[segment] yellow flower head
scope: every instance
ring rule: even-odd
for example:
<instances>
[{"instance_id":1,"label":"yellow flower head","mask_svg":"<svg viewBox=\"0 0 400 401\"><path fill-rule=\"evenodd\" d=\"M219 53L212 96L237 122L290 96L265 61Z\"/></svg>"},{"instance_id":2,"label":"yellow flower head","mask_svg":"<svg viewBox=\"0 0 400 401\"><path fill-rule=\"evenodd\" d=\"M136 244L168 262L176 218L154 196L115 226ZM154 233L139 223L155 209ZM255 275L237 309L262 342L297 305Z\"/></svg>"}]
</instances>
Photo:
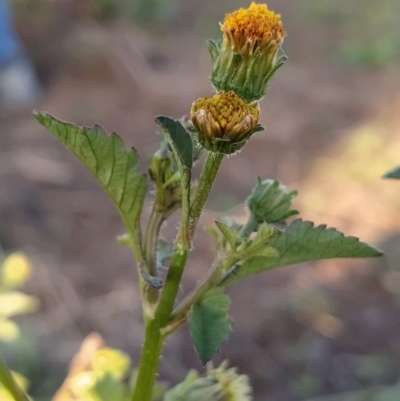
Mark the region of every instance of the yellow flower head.
<instances>
[{"instance_id":1,"label":"yellow flower head","mask_svg":"<svg viewBox=\"0 0 400 401\"><path fill-rule=\"evenodd\" d=\"M241 9L226 15L221 27L223 35L222 40L216 41L211 40L207 42L212 64L211 82L218 91L235 91L241 98L247 102L259 101L266 93L269 81L277 70L286 60L286 56L280 55L281 45L286 34L284 30L280 15L269 10L265 4L252 3L248 9Z\"/></svg>"},{"instance_id":2,"label":"yellow flower head","mask_svg":"<svg viewBox=\"0 0 400 401\"><path fill-rule=\"evenodd\" d=\"M276 44L281 44L285 35L280 15L269 10L266 4L257 4L253 2L247 10L242 8L237 11L227 14L221 27L221 30L225 36L231 43L235 52L242 54L245 53L253 53L259 46L265 46L273 40Z\"/></svg>"},{"instance_id":3,"label":"yellow flower head","mask_svg":"<svg viewBox=\"0 0 400 401\"><path fill-rule=\"evenodd\" d=\"M258 123L259 113L258 104L249 104L240 99L233 91L228 92L222 92L218 93L211 98L204 97L193 103L190 115L194 126L201 135L210 141L223 138L227 141L238 142L244 139Z\"/></svg>"}]
</instances>

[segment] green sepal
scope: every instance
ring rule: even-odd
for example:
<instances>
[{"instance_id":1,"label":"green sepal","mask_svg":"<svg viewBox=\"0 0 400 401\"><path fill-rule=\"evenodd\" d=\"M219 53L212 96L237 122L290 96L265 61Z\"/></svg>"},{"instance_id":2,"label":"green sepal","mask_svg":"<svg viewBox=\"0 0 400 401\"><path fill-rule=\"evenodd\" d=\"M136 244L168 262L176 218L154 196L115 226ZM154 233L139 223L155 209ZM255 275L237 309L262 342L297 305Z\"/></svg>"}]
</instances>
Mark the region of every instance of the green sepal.
<instances>
[{"instance_id":1,"label":"green sepal","mask_svg":"<svg viewBox=\"0 0 400 401\"><path fill-rule=\"evenodd\" d=\"M214 64L217 58L221 47L222 41L221 39L216 41L209 39L211 40L207 40L206 43L209 53L212 64Z\"/></svg>"},{"instance_id":2,"label":"green sepal","mask_svg":"<svg viewBox=\"0 0 400 401\"><path fill-rule=\"evenodd\" d=\"M326 224L315 227L312 222L304 221L299 219L292 222L289 226L286 231L270 239L268 245L278 251L279 255L275 257L255 257L245 260L242 265L236 267L228 272L226 277L220 283L221 286L226 286L246 277L250 276L279 267L300 263L325 259L340 258L360 258L381 256L382 252L374 248L354 237L346 237L340 232L333 228L326 228Z\"/></svg>"},{"instance_id":3,"label":"green sepal","mask_svg":"<svg viewBox=\"0 0 400 401\"><path fill-rule=\"evenodd\" d=\"M210 152L224 154L234 154L241 150L246 144L251 136L257 132L262 132L265 128L259 124L257 124L246 134L244 138L239 141L235 141L228 137L217 137L210 139L207 138L199 132L197 131L195 127L191 126L187 129L193 134L196 135L197 140L201 147L205 149Z\"/></svg>"},{"instance_id":4,"label":"green sepal","mask_svg":"<svg viewBox=\"0 0 400 401\"><path fill-rule=\"evenodd\" d=\"M189 314L189 325L192 338L194 345L200 359L204 365L218 352L225 342L231 331L232 327L232 321L228 315L230 300L228 296L223 294L223 289L219 288L213 288L206 293L197 304L193 305Z\"/></svg>"},{"instance_id":5,"label":"green sepal","mask_svg":"<svg viewBox=\"0 0 400 401\"><path fill-rule=\"evenodd\" d=\"M396 179L400 179L400 167L396 167L396 168L386 173L383 177L384 178Z\"/></svg>"}]
</instances>

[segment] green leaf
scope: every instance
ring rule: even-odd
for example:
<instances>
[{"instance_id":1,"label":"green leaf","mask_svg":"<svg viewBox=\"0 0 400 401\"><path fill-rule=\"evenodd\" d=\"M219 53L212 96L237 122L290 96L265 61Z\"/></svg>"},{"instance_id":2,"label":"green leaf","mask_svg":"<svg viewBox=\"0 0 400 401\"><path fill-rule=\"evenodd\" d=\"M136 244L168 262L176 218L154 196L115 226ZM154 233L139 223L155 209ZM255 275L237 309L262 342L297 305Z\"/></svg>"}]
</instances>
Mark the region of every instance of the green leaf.
<instances>
[{"instance_id":1,"label":"green leaf","mask_svg":"<svg viewBox=\"0 0 400 401\"><path fill-rule=\"evenodd\" d=\"M164 135L166 136L169 143L173 148L174 152L176 151L181 161L186 168L191 169L193 162L193 147L192 140L189 134L185 129L180 122L169 118L164 116L159 116L154 119Z\"/></svg>"},{"instance_id":2,"label":"green leaf","mask_svg":"<svg viewBox=\"0 0 400 401\"><path fill-rule=\"evenodd\" d=\"M241 267L235 268L235 272L229 272L226 279L223 280L220 285L225 286L246 277L279 267L299 263L324 259L339 258L357 258L382 256L381 252L365 243L361 242L356 237L346 237L334 228L328 228L324 225L314 227L313 223L299 219L291 223L287 230L269 241L268 245L278 250L279 256L275 257L258 257L245 260Z\"/></svg>"},{"instance_id":3,"label":"green leaf","mask_svg":"<svg viewBox=\"0 0 400 401\"><path fill-rule=\"evenodd\" d=\"M224 237L228 242L232 250L235 250L236 246L236 240L235 233L232 232L229 227L222 222L220 221L215 221L216 224L218 228Z\"/></svg>"},{"instance_id":4,"label":"green leaf","mask_svg":"<svg viewBox=\"0 0 400 401\"><path fill-rule=\"evenodd\" d=\"M218 353L231 331L232 327L232 321L227 314L229 309L230 301L229 297L223 294L222 288L214 288L206 293L200 301L192 307L189 317L189 322L191 334L195 348L203 364L205 364L212 358L214 354Z\"/></svg>"},{"instance_id":5,"label":"green leaf","mask_svg":"<svg viewBox=\"0 0 400 401\"><path fill-rule=\"evenodd\" d=\"M273 257L279 257L279 252L275 248L270 245L272 238L279 234L278 233L274 226L263 223L259 228L254 238L251 242L246 242L241 246L245 247L242 251L240 245L237 250L241 260L242 260L258 256Z\"/></svg>"},{"instance_id":6,"label":"green leaf","mask_svg":"<svg viewBox=\"0 0 400 401\"><path fill-rule=\"evenodd\" d=\"M400 167L398 167L390 171L383 176L383 178L400 179Z\"/></svg>"},{"instance_id":7,"label":"green leaf","mask_svg":"<svg viewBox=\"0 0 400 401\"><path fill-rule=\"evenodd\" d=\"M96 400L103 401L110 401L108 400L117 401L127 401L127 388L117 379L113 376L108 373L97 379L94 385L88 392L89 396L92 395Z\"/></svg>"},{"instance_id":8,"label":"green leaf","mask_svg":"<svg viewBox=\"0 0 400 401\"><path fill-rule=\"evenodd\" d=\"M132 238L138 237L137 228L146 192L146 176L137 172L138 155L135 149L127 149L120 136L114 133L108 136L102 126L96 125L91 128L78 126L58 120L47 113L35 112L36 119L43 125L73 153L74 153L95 177L112 200L127 227Z\"/></svg>"}]
</instances>

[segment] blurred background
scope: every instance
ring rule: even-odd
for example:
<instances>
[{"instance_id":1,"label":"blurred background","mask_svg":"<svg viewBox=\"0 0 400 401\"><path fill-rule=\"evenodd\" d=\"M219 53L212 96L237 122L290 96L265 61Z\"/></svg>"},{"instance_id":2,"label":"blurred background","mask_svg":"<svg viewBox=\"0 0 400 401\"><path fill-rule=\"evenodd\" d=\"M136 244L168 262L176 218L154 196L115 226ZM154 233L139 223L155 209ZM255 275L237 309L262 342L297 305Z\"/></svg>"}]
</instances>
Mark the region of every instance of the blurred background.
<instances>
[{"instance_id":1,"label":"blurred background","mask_svg":"<svg viewBox=\"0 0 400 401\"><path fill-rule=\"evenodd\" d=\"M300 189L295 204L302 218L330 225L383 249L387 256L378 260L332 261L289 267L240 282L227 290L233 299L231 313L235 323L233 333L215 361L228 360L251 378L256 401L279 401L398 400L400 370L400 182L380 179L386 171L400 164L400 4L398 0L302 0L271 0L268 7L281 14L288 35L283 47L290 60L273 78L268 94L261 104L261 122L267 129L254 137L239 155L225 160L198 230L195 249L184 277L182 297L210 267L214 243L203 231L220 213L233 212L239 220L245 218L244 200L255 183L255 176L278 179L290 189ZM142 325L135 272L130 251L116 244L115 237L125 232L117 213L92 177L30 114L33 109L45 110L62 119L84 125L101 124L109 131L116 131L141 154L141 170L158 147L153 116L162 114L177 118L187 113L193 100L213 93L209 82L210 64L204 40L219 37L219 23L227 12L250 5L247 1L141 0L11 0L13 24L23 46L21 54L30 88L19 104L3 94L0 110L0 242L2 256L18 251L26 253L32 264L32 276L23 289L41 302L37 312L16 318L21 334L0 343L0 351L13 369L22 373L31 381L30 392L37 401L48 401L65 376L70 361L85 336L94 330L100 333L109 345L127 351L137 362L142 342ZM182 380L189 368L201 369L185 328L168 340L160 368L160 377L174 384ZM172 239L176 232L175 222L162 229L164 236ZM149 211L150 196L144 214Z\"/></svg>"}]
</instances>

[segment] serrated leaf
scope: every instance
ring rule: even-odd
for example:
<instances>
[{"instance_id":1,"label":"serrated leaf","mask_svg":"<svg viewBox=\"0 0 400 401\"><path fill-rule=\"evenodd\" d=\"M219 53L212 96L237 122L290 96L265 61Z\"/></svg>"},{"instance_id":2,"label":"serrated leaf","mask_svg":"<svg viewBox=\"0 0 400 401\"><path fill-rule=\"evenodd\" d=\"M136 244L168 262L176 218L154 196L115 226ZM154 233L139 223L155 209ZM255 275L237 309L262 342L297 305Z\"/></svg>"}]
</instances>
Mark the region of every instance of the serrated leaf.
<instances>
[{"instance_id":1,"label":"serrated leaf","mask_svg":"<svg viewBox=\"0 0 400 401\"><path fill-rule=\"evenodd\" d=\"M278 236L271 239L268 244L279 252L279 257L258 257L249 259L244 262L241 267L237 268L234 274L230 274L228 278L221 283L222 287L228 285L236 281L246 277L279 267L304 262L335 258L355 258L374 257L383 255L380 251L374 248L354 237L346 237L340 232L333 228L328 228L324 225L314 227L313 223L299 219L292 222L286 230Z\"/></svg>"},{"instance_id":2,"label":"serrated leaf","mask_svg":"<svg viewBox=\"0 0 400 401\"><path fill-rule=\"evenodd\" d=\"M176 150L181 161L186 168L191 169L193 162L193 145L192 140L189 134L185 129L180 122L164 116L159 116L154 119L160 128L163 133L167 138L170 145Z\"/></svg>"},{"instance_id":3,"label":"serrated leaf","mask_svg":"<svg viewBox=\"0 0 400 401\"><path fill-rule=\"evenodd\" d=\"M223 293L221 288L214 288L206 293L200 301L192 307L189 316L189 325L194 345L200 359L204 365L217 353L225 342L231 331L232 325L232 321L227 314L229 309L230 301L229 297Z\"/></svg>"},{"instance_id":4,"label":"serrated leaf","mask_svg":"<svg viewBox=\"0 0 400 401\"><path fill-rule=\"evenodd\" d=\"M398 167L390 171L383 176L384 178L399 179L400 179L400 167Z\"/></svg>"},{"instance_id":5,"label":"serrated leaf","mask_svg":"<svg viewBox=\"0 0 400 401\"><path fill-rule=\"evenodd\" d=\"M135 149L127 149L121 137L116 132L108 136L102 126L96 125L91 128L78 126L58 120L49 114L35 111L35 118L66 146L71 152L75 154L95 177L112 200L119 212L131 235L139 220L142 207L146 192L146 176L138 173L137 168L138 157Z\"/></svg>"}]
</instances>

